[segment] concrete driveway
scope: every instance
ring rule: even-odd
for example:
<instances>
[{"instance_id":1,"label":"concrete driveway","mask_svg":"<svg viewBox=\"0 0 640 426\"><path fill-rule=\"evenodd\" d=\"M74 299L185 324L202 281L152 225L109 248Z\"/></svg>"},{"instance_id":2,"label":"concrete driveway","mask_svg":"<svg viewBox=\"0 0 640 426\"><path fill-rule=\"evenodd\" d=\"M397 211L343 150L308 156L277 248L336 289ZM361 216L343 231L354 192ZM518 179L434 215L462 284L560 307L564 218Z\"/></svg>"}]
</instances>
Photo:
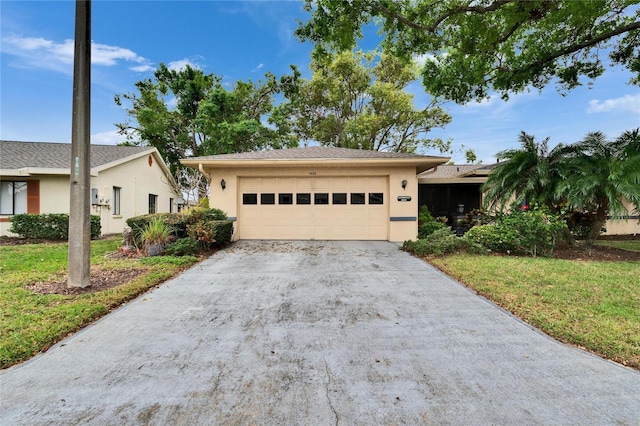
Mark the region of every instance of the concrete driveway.
<instances>
[{"instance_id":1,"label":"concrete driveway","mask_svg":"<svg viewBox=\"0 0 640 426\"><path fill-rule=\"evenodd\" d=\"M553 341L421 261L399 250L396 245L384 242L239 242L139 298L25 364L1 372L1 425L72 424L232 424L319 425L430 424L436 425L515 424L638 425L640 421L640 373Z\"/></svg>"}]
</instances>

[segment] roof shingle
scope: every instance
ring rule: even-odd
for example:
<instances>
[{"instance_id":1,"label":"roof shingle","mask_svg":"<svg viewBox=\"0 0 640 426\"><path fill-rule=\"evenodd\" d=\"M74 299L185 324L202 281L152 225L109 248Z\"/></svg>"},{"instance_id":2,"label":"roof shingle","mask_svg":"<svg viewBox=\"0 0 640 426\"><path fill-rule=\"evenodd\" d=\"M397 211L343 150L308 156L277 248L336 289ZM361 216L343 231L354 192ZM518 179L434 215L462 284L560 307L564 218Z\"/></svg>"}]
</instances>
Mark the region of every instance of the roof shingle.
<instances>
[{"instance_id":1,"label":"roof shingle","mask_svg":"<svg viewBox=\"0 0 640 426\"><path fill-rule=\"evenodd\" d=\"M267 151L260 151L230 154L225 154L199 157L189 158L189 160L197 159L206 160L288 160L329 159L415 159L439 158L437 157L413 154L390 152L384 152L367 150L314 146L312 147L306 147L283 149Z\"/></svg>"},{"instance_id":2,"label":"roof shingle","mask_svg":"<svg viewBox=\"0 0 640 426\"><path fill-rule=\"evenodd\" d=\"M71 144L65 143L30 142L8 141L1 140L0 145L0 169L19 169L28 167L35 168L69 169L71 160ZM152 150L154 147L132 146L91 145L90 163L92 168L97 167L137 154Z\"/></svg>"}]
</instances>

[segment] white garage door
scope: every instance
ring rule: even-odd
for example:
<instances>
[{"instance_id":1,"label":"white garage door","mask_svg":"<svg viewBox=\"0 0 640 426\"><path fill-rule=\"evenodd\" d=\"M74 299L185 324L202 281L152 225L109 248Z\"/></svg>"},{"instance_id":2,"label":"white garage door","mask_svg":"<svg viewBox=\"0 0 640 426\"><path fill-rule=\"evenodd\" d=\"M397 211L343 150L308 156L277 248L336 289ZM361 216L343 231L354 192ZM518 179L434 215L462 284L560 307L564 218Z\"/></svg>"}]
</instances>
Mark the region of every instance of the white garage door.
<instances>
[{"instance_id":1,"label":"white garage door","mask_svg":"<svg viewBox=\"0 0 640 426\"><path fill-rule=\"evenodd\" d=\"M239 188L238 229L240 239L292 239L315 240L388 240L388 177L318 177L290 178L240 178Z\"/></svg>"}]
</instances>

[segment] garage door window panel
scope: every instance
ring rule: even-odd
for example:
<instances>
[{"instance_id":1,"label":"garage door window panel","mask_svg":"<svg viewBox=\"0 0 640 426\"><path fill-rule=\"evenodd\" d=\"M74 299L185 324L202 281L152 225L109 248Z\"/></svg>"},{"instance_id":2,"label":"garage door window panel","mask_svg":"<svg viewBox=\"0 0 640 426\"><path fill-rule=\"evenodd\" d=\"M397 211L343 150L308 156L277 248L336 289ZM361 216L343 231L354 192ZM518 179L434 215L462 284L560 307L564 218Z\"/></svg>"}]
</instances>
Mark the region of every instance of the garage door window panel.
<instances>
[{"instance_id":1,"label":"garage door window panel","mask_svg":"<svg viewBox=\"0 0 640 426\"><path fill-rule=\"evenodd\" d=\"M296 196L296 204L301 205L306 205L311 204L311 194L309 193L297 193Z\"/></svg>"},{"instance_id":2,"label":"garage door window panel","mask_svg":"<svg viewBox=\"0 0 640 426\"><path fill-rule=\"evenodd\" d=\"M278 194L278 204L283 205L289 205L293 204L293 194L289 193L282 193Z\"/></svg>"},{"instance_id":3,"label":"garage door window panel","mask_svg":"<svg viewBox=\"0 0 640 426\"><path fill-rule=\"evenodd\" d=\"M384 204L384 198L383 193L369 193L369 204L372 205L380 205Z\"/></svg>"},{"instance_id":4,"label":"garage door window panel","mask_svg":"<svg viewBox=\"0 0 640 426\"><path fill-rule=\"evenodd\" d=\"M248 194L243 194L243 204L246 205L257 205L257 194L255 193L246 193Z\"/></svg>"},{"instance_id":5,"label":"garage door window panel","mask_svg":"<svg viewBox=\"0 0 640 426\"><path fill-rule=\"evenodd\" d=\"M350 202L351 200L350 204L355 205L364 205L366 200L365 193L351 193Z\"/></svg>"},{"instance_id":6,"label":"garage door window panel","mask_svg":"<svg viewBox=\"0 0 640 426\"><path fill-rule=\"evenodd\" d=\"M347 193L333 193L332 196L332 203L335 205L346 205L347 203Z\"/></svg>"},{"instance_id":7,"label":"garage door window panel","mask_svg":"<svg viewBox=\"0 0 640 426\"><path fill-rule=\"evenodd\" d=\"M273 193L264 193L262 194L261 195L261 202L260 200L261 205L274 205L275 203L275 194Z\"/></svg>"},{"instance_id":8,"label":"garage door window panel","mask_svg":"<svg viewBox=\"0 0 640 426\"><path fill-rule=\"evenodd\" d=\"M329 194L327 193L318 193L314 194L314 204L319 205L328 205L329 203Z\"/></svg>"}]
</instances>

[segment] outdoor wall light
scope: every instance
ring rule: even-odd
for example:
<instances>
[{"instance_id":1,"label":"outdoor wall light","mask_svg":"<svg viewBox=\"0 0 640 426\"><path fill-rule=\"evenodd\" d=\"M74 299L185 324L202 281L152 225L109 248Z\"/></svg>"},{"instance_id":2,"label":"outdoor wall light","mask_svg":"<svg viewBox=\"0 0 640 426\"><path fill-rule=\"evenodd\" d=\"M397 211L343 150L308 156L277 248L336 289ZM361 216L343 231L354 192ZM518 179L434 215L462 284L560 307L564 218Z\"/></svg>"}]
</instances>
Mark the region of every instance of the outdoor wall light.
<instances>
[{"instance_id":1,"label":"outdoor wall light","mask_svg":"<svg viewBox=\"0 0 640 426\"><path fill-rule=\"evenodd\" d=\"M222 190L225 190L226 186L226 183L224 179L223 178L220 182L220 183Z\"/></svg>"},{"instance_id":2,"label":"outdoor wall light","mask_svg":"<svg viewBox=\"0 0 640 426\"><path fill-rule=\"evenodd\" d=\"M407 185L407 180L402 180L401 184L403 189L405 189Z\"/></svg>"}]
</instances>

